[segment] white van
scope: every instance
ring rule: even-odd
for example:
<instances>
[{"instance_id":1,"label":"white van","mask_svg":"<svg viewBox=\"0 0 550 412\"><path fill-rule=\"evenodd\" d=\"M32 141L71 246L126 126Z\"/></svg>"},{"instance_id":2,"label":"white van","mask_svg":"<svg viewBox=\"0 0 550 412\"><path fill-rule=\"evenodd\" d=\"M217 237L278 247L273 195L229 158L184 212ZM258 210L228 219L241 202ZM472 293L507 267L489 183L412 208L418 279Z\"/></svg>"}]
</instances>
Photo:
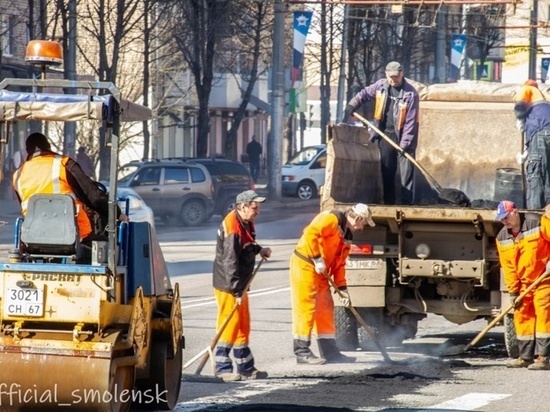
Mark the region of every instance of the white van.
<instances>
[{"instance_id":1,"label":"white van","mask_svg":"<svg viewBox=\"0 0 550 412\"><path fill-rule=\"evenodd\" d=\"M317 145L304 148L292 156L282 169L282 191L283 195L296 196L303 200L309 200L318 194L320 186L324 185L325 177L325 171L327 159L326 149L326 145Z\"/></svg>"}]
</instances>

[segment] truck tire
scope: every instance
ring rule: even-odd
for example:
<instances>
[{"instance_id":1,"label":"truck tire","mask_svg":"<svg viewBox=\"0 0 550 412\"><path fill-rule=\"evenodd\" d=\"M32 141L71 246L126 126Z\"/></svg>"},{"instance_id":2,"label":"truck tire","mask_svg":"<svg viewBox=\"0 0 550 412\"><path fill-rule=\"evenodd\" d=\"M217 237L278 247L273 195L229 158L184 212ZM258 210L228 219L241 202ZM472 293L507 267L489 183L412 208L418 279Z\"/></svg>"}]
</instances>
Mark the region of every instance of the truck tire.
<instances>
[{"instance_id":1,"label":"truck tire","mask_svg":"<svg viewBox=\"0 0 550 412\"><path fill-rule=\"evenodd\" d=\"M354 351L358 348L357 328L356 319L350 310L342 306L336 306L334 309L334 313L336 332L336 338L338 349L345 351Z\"/></svg>"},{"instance_id":2,"label":"truck tire","mask_svg":"<svg viewBox=\"0 0 550 412\"><path fill-rule=\"evenodd\" d=\"M519 351L514 323L513 320L513 314L509 314L504 317L505 341L505 346L509 357L515 359L519 358Z\"/></svg>"},{"instance_id":3,"label":"truck tire","mask_svg":"<svg viewBox=\"0 0 550 412\"><path fill-rule=\"evenodd\" d=\"M375 335L381 345L385 347L383 332L383 312L384 308L359 308L357 310L359 314ZM378 347L372 339L368 332L360 325L358 325L358 331L357 331L359 347L363 350L368 351L378 351Z\"/></svg>"}]
</instances>

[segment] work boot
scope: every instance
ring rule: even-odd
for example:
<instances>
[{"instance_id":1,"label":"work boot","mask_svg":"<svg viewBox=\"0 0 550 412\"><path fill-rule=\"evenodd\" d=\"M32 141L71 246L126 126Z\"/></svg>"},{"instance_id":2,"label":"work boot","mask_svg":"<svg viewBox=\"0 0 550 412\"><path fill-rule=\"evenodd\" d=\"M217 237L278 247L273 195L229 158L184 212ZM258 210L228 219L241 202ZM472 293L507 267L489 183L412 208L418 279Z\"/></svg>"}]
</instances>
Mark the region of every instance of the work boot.
<instances>
[{"instance_id":1,"label":"work boot","mask_svg":"<svg viewBox=\"0 0 550 412\"><path fill-rule=\"evenodd\" d=\"M228 372L224 372L226 373L221 373L216 375L217 377L221 379L225 382L233 382L240 381L241 379L241 375L236 373Z\"/></svg>"},{"instance_id":2,"label":"work boot","mask_svg":"<svg viewBox=\"0 0 550 412\"><path fill-rule=\"evenodd\" d=\"M355 362L355 358L349 357L341 353L338 347L335 339L329 338L318 338L318 344L321 357L326 359L327 363L351 363Z\"/></svg>"},{"instance_id":3,"label":"work boot","mask_svg":"<svg viewBox=\"0 0 550 412\"><path fill-rule=\"evenodd\" d=\"M332 363L330 364L339 363L354 363L356 360L356 358L344 355L345 354L339 353L326 358L327 363Z\"/></svg>"},{"instance_id":4,"label":"work boot","mask_svg":"<svg viewBox=\"0 0 550 412\"><path fill-rule=\"evenodd\" d=\"M531 359L525 360L527 359L517 358L506 364L507 369L508 368L520 368L529 367L529 365L533 364L533 360Z\"/></svg>"},{"instance_id":5,"label":"work boot","mask_svg":"<svg viewBox=\"0 0 550 412\"><path fill-rule=\"evenodd\" d=\"M527 368L530 370L550 370L550 366L549 357L545 356L538 356L534 363L531 363Z\"/></svg>"},{"instance_id":6,"label":"work boot","mask_svg":"<svg viewBox=\"0 0 550 412\"><path fill-rule=\"evenodd\" d=\"M307 354L309 355L296 355L297 364L298 364L321 365L326 363L326 359L318 357L312 354Z\"/></svg>"},{"instance_id":7,"label":"work boot","mask_svg":"<svg viewBox=\"0 0 550 412\"><path fill-rule=\"evenodd\" d=\"M241 372L241 377L245 380L252 380L265 379L268 377L268 373L264 371L260 371L254 368L253 369L249 371Z\"/></svg>"}]
</instances>

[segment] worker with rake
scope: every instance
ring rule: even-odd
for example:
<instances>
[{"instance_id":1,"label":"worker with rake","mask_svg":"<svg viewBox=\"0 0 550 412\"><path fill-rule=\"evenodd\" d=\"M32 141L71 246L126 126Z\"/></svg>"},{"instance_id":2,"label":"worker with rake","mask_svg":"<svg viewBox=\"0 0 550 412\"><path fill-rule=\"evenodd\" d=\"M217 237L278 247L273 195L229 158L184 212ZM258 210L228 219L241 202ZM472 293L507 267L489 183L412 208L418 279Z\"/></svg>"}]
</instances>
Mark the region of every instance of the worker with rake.
<instances>
[{"instance_id":1,"label":"worker with rake","mask_svg":"<svg viewBox=\"0 0 550 412\"><path fill-rule=\"evenodd\" d=\"M340 353L335 340L334 305L330 290L331 282L338 290L342 305L349 307L350 301L345 275L345 263L348 256L353 232L363 230L366 225L375 226L368 206L364 204L358 204L343 211L324 211L317 215L305 229L290 260L290 277L292 310L293 350L298 364L320 365L329 362L335 363L348 362L354 360ZM315 330L321 357L315 356L310 348L312 331Z\"/></svg>"},{"instance_id":2,"label":"worker with rake","mask_svg":"<svg viewBox=\"0 0 550 412\"><path fill-rule=\"evenodd\" d=\"M514 306L514 323L519 351L519 357L505 365L510 368L521 368L526 367L531 370L550 370L550 277L547 277L550 266L550 205L546 206L544 215L539 219L537 215L520 213L515 204L510 201L503 201L498 205L496 219L502 221L504 226L497 236L497 247L501 266L504 276L504 280ZM522 293L536 282L541 282L528 294Z\"/></svg>"}]
</instances>

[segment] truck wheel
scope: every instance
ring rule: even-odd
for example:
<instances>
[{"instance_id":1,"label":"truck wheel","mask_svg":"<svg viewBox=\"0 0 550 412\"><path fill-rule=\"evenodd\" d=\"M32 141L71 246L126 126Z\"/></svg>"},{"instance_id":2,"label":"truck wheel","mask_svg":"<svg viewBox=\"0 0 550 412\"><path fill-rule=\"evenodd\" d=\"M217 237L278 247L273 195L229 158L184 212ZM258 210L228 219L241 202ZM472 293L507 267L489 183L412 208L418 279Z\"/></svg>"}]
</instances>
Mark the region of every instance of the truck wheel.
<instances>
[{"instance_id":1,"label":"truck wheel","mask_svg":"<svg viewBox=\"0 0 550 412\"><path fill-rule=\"evenodd\" d=\"M513 320L513 315L507 315L504 317L505 339L505 346L509 357L515 359L519 357L519 351L516 334L515 327Z\"/></svg>"},{"instance_id":2,"label":"truck wheel","mask_svg":"<svg viewBox=\"0 0 550 412\"><path fill-rule=\"evenodd\" d=\"M180 217L184 225L189 226L196 226L206 221L207 219L207 212L205 207L200 201L194 200L190 200L183 205L181 210Z\"/></svg>"},{"instance_id":3,"label":"truck wheel","mask_svg":"<svg viewBox=\"0 0 550 412\"><path fill-rule=\"evenodd\" d=\"M365 322L371 329L374 333L380 344L384 346L384 337L382 333L383 323L383 308L360 308L356 310ZM378 351L378 348L366 330L359 324L357 333L359 346L362 350L369 351Z\"/></svg>"},{"instance_id":4,"label":"truck wheel","mask_svg":"<svg viewBox=\"0 0 550 412\"><path fill-rule=\"evenodd\" d=\"M334 309L335 324L336 330L336 338L338 349L345 351L355 351L358 347L356 319L349 309L342 306L336 306Z\"/></svg>"},{"instance_id":5,"label":"truck wheel","mask_svg":"<svg viewBox=\"0 0 550 412\"><path fill-rule=\"evenodd\" d=\"M158 338L153 340L150 357L150 376L145 379L137 381L136 385L142 394L152 395L153 396L158 393L162 394L162 398L157 399L156 397L152 400L146 396L143 397L144 401L142 405L139 405L141 409L166 410L171 410L177 406L181 384L182 370L182 342L180 340L174 357L171 354L170 346L167 340Z\"/></svg>"}]
</instances>

